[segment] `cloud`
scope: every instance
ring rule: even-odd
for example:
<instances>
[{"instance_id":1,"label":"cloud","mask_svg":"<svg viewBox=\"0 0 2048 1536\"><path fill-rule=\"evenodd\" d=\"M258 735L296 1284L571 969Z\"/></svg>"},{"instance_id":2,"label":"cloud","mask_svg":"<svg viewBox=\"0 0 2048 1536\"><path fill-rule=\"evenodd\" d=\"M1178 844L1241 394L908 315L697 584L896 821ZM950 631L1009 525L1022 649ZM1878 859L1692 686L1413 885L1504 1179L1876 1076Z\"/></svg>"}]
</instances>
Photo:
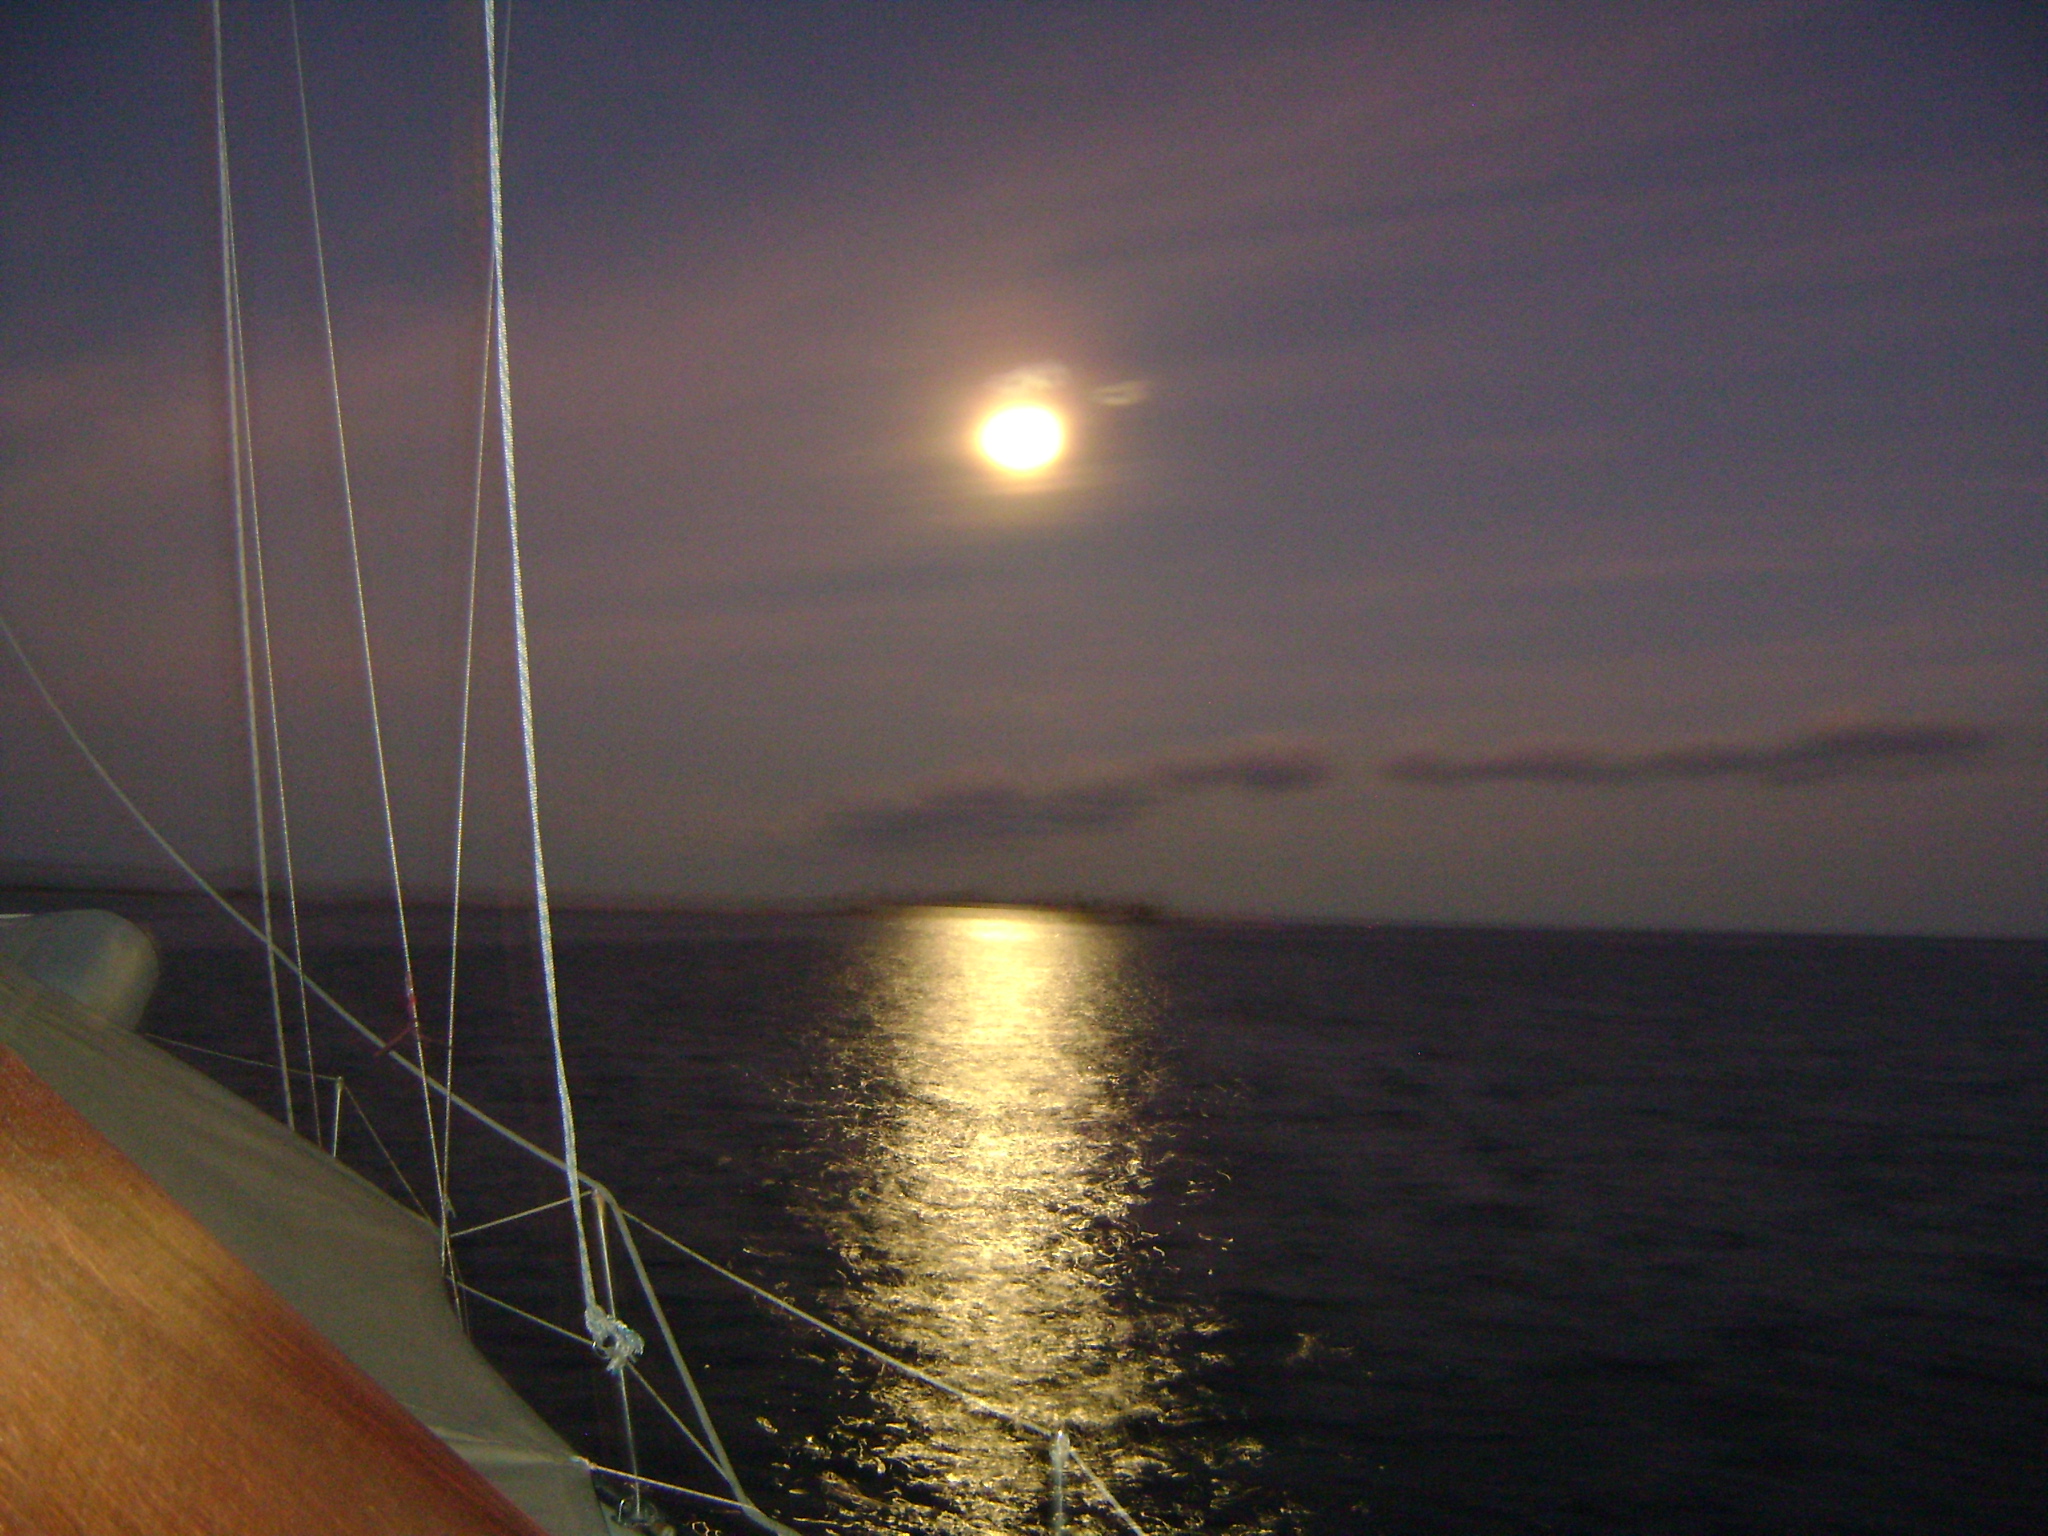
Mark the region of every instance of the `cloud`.
<instances>
[{"instance_id":1,"label":"cloud","mask_svg":"<svg viewBox=\"0 0 2048 1536\"><path fill-rule=\"evenodd\" d=\"M1070 370L1060 362L1048 360L1014 369L990 381L989 387L993 393L1008 395L1045 393L1065 388L1071 379Z\"/></svg>"},{"instance_id":2,"label":"cloud","mask_svg":"<svg viewBox=\"0 0 2048 1536\"><path fill-rule=\"evenodd\" d=\"M1383 764L1382 776L1401 784L1453 788L1473 783L1510 782L1597 786L1666 781L1689 781L1749 777L1771 786L1797 786L1843 779L1876 777L1906 771L1937 771L1961 766L1985 754L1999 739L1990 728L1959 722L1851 724L1812 730L1772 744L1694 743L1637 752L1617 752L1579 745L1532 747L1488 755L1461 756L1427 752L1406 754Z\"/></svg>"},{"instance_id":3,"label":"cloud","mask_svg":"<svg viewBox=\"0 0 2048 1536\"><path fill-rule=\"evenodd\" d=\"M1128 407L1144 403L1151 397L1152 387L1148 380L1131 379L1098 387L1091 392L1090 399L1098 404L1116 408Z\"/></svg>"},{"instance_id":4,"label":"cloud","mask_svg":"<svg viewBox=\"0 0 2048 1536\"><path fill-rule=\"evenodd\" d=\"M897 799L868 802L838 809L827 817L823 834L831 842L875 849L899 849L941 843L957 843L1122 830L1155 808L1211 790L1229 790L1272 796L1310 789L1326 781L1334 770L1325 752L1313 742L1261 737L1196 755L1168 757L1050 783L1029 783L997 777L927 787Z\"/></svg>"}]
</instances>

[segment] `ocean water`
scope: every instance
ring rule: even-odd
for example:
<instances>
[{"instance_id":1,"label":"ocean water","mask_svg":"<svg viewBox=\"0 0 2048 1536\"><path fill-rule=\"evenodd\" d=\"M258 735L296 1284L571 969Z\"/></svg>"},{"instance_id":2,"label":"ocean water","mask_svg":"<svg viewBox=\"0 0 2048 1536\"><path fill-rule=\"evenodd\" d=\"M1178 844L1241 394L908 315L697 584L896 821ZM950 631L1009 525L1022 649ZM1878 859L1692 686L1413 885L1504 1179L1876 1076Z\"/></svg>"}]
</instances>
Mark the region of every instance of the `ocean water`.
<instances>
[{"instance_id":1,"label":"ocean water","mask_svg":"<svg viewBox=\"0 0 2048 1536\"><path fill-rule=\"evenodd\" d=\"M2048 944L1104 922L1020 909L958 908L823 918L583 917L566 923L562 981L585 1162L647 1220L852 1333L1072 1438L1147 1532L1380 1533L2026 1532L2048 1529ZM804 1531L1042 1532L1051 1518L1044 1447L806 1330L647 1238L645 1252L737 1467L764 1506ZM458 986L456 1085L537 1141L556 1142L533 954L516 916L472 919ZM157 915L167 966L149 1028L191 1046L262 1055L271 1029L259 965L197 923ZM610 1466L628 1456L613 1385L574 1348L488 1301L471 1302L477 1339L561 1431ZM577 1313L566 1220L556 1211L462 1239L464 1275L481 1291L571 1328ZM342 1153L396 1189L355 1101L422 1191L418 1097L318 1024L322 1066L348 1078ZM316 923L315 974L395 1028L393 951L371 913ZM554 1199L557 1184L457 1123L457 1226ZM709 1490L718 1483L636 1392L640 1466L652 1476ZM448 951L429 915L420 952L430 1018L444 1006ZM710 1507L658 1495L678 1529L738 1530ZM214 1062L217 1076L273 1105L276 1074ZM1099 1502L1074 1489L1066 1528L1109 1530Z\"/></svg>"}]
</instances>

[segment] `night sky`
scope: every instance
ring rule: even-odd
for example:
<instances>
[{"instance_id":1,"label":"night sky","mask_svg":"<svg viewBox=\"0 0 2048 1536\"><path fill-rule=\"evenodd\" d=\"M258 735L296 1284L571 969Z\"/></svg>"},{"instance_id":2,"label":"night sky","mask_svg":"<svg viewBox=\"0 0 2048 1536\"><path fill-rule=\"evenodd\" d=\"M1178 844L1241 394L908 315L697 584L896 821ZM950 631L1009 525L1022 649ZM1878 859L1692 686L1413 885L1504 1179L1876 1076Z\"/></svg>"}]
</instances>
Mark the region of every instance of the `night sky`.
<instances>
[{"instance_id":1,"label":"night sky","mask_svg":"<svg viewBox=\"0 0 2048 1536\"><path fill-rule=\"evenodd\" d=\"M757 903L948 892L1150 900L1197 912L1372 920L2025 934L2048 932L2048 327L2044 306L2048 45L2020 7L1940 4L516 4L506 111L507 284L544 814L557 885L579 895ZM129 791L202 865L247 872L250 838L226 445L210 47L203 5L16 7L0 30L0 607ZM447 885L487 264L482 23L473 7L305 3L302 22L351 467L406 877L422 893ZM296 858L311 884L370 886L382 864L284 9L225 4L229 121L262 520ZM161 867L0 655L0 867L130 875ZM499 477L487 475L470 860L485 887L516 885L521 828ZM1039 477L1005 477L971 452L977 416L1008 391L1060 407L1072 449Z\"/></svg>"}]
</instances>

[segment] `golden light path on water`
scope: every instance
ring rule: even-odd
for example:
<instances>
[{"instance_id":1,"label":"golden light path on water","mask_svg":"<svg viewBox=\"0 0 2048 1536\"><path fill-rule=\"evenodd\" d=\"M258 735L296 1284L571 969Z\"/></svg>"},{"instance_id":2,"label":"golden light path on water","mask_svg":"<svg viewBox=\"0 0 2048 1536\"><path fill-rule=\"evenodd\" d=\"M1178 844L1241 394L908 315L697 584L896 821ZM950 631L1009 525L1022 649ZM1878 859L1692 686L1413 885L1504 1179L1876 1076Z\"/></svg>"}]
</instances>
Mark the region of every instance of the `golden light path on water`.
<instances>
[{"instance_id":1,"label":"golden light path on water","mask_svg":"<svg viewBox=\"0 0 2048 1536\"><path fill-rule=\"evenodd\" d=\"M850 1197L828 1220L858 1285L852 1300L860 1326L939 1375L1041 1424L1070 1426L1080 1447L1112 1452L1096 1432L1155 1407L1172 1367L1144 1343L1128 1291L1126 1213L1145 1183L1143 1148L1125 1100L1146 1015L1119 929L1061 914L1021 909L928 908L893 921L859 977L868 1028L844 1042L846 1071L876 1087L882 1108L846 1146L856 1165L839 1170ZM892 1379L880 1385L882 1453L946 1508L902 1511L905 1530L1043 1530L1047 1473L1043 1446L926 1389Z\"/></svg>"}]
</instances>

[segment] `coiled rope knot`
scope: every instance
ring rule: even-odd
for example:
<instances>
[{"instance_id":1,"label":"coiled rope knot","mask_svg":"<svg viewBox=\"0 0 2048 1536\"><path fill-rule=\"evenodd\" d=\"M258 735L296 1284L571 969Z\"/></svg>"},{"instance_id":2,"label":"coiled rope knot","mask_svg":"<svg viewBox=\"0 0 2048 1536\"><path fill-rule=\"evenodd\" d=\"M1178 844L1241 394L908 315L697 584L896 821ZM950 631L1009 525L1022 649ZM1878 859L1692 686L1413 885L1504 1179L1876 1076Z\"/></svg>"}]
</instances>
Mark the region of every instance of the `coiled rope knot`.
<instances>
[{"instance_id":1,"label":"coiled rope knot","mask_svg":"<svg viewBox=\"0 0 2048 1536\"><path fill-rule=\"evenodd\" d=\"M586 1309L585 1324L594 1348L605 1357L607 1372L617 1375L644 1352L644 1341L638 1333L620 1319L612 1316L594 1305Z\"/></svg>"}]
</instances>

